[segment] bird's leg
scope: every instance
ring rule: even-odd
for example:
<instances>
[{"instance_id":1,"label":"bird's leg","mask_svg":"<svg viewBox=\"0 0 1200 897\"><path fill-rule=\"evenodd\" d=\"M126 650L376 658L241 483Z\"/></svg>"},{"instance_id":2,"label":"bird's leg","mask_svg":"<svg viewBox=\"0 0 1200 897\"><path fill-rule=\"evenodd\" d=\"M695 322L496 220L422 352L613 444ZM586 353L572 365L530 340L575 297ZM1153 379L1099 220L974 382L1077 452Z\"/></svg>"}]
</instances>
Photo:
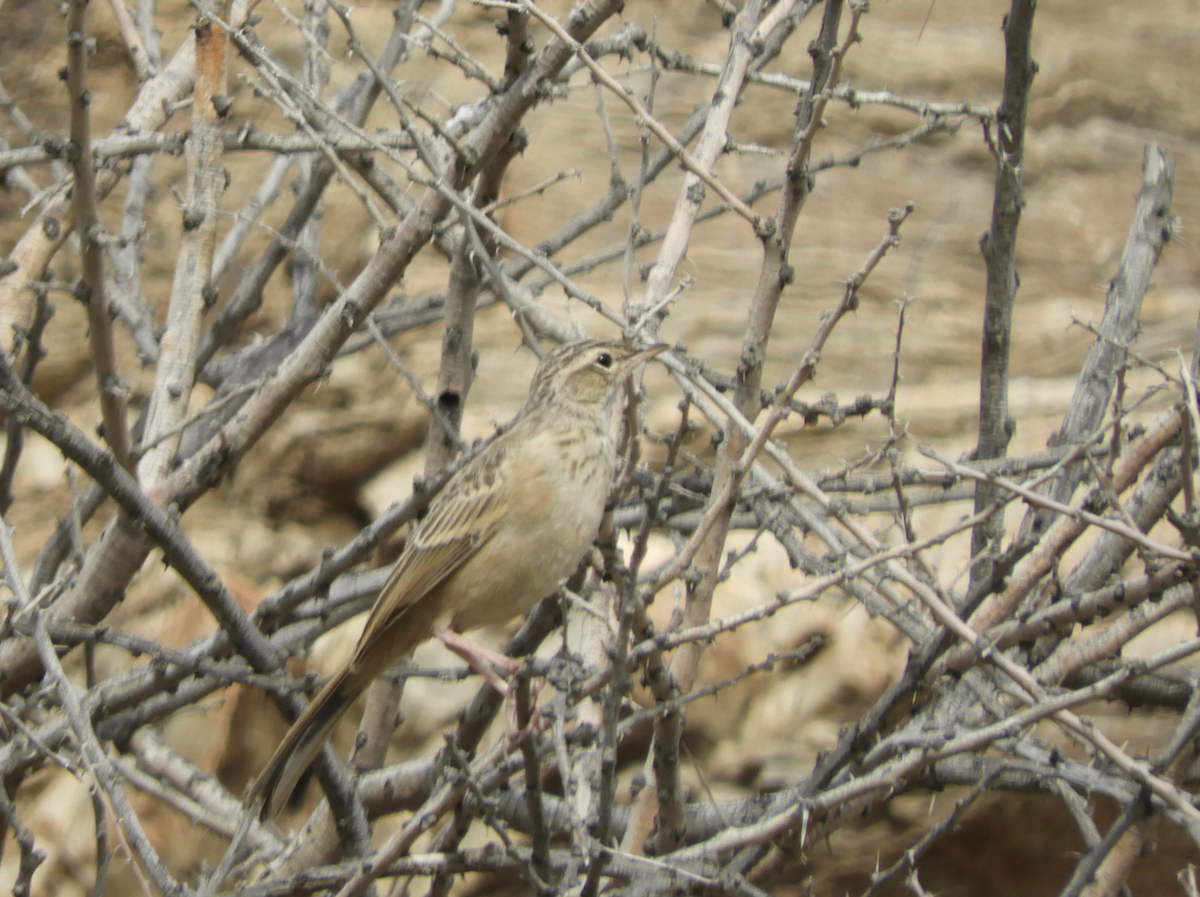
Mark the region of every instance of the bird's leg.
<instances>
[{"instance_id":1,"label":"bird's leg","mask_svg":"<svg viewBox=\"0 0 1200 897\"><path fill-rule=\"evenodd\" d=\"M511 689L507 682L497 674L493 667L501 669L509 676L514 675L521 665L521 661L513 659L485 647L446 627L435 627L433 634L443 642L447 648L462 658L468 665L482 676L498 693L506 698L511 697Z\"/></svg>"},{"instance_id":2,"label":"bird's leg","mask_svg":"<svg viewBox=\"0 0 1200 897\"><path fill-rule=\"evenodd\" d=\"M433 634L477 672L504 698L511 729L517 741L539 728L543 722L537 700L541 679L531 689L532 709L528 725L522 730L518 724L517 695L511 684L497 674L493 667L499 668L511 677L517 673L523 662L491 650L446 627L434 628Z\"/></svg>"}]
</instances>

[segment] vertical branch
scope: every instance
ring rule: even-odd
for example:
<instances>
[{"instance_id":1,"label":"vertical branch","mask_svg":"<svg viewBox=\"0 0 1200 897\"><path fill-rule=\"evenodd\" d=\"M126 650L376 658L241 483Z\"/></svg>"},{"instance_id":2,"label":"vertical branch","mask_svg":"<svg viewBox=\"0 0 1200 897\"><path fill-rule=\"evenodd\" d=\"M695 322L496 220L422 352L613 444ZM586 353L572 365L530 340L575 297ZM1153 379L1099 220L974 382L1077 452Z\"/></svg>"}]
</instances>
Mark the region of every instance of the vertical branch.
<instances>
[{"instance_id":1,"label":"vertical branch","mask_svg":"<svg viewBox=\"0 0 1200 897\"><path fill-rule=\"evenodd\" d=\"M142 44L146 52L150 66L155 72L161 68L161 55L159 45L159 34L154 24L156 9L156 0L139 0L137 7L137 17L136 22L141 38Z\"/></svg>"},{"instance_id":2,"label":"vertical branch","mask_svg":"<svg viewBox=\"0 0 1200 897\"><path fill-rule=\"evenodd\" d=\"M459 429L474 370L473 337L475 309L481 285L475 250L471 224L466 221L452 259L444 315L441 362L434 402L441 414L432 420L426 443L425 476L431 476L449 463L459 442ZM524 146L524 136L516 132L480 175L471 200L477 208L484 208L496 201L509 164ZM479 236L488 255L495 254L495 239L485 233ZM453 427L452 433L444 430L443 421ZM495 289L502 290L503 284L497 283Z\"/></svg>"},{"instance_id":3,"label":"vertical branch","mask_svg":"<svg viewBox=\"0 0 1200 897\"><path fill-rule=\"evenodd\" d=\"M157 66L152 61L147 49L143 42L143 36L138 30L136 23L122 0L109 0L109 6L118 27L119 32L137 74L139 82L147 80L154 72Z\"/></svg>"},{"instance_id":4,"label":"vertical branch","mask_svg":"<svg viewBox=\"0 0 1200 897\"><path fill-rule=\"evenodd\" d=\"M10 799L8 793L8 783L0 779L0 848L6 835L5 827L11 830L12 836L17 845L19 853L18 869L12 888L13 897L28 897L32 892L32 878L37 869L46 858L45 852L36 846L34 835L20 820L16 807Z\"/></svg>"},{"instance_id":5,"label":"vertical branch","mask_svg":"<svg viewBox=\"0 0 1200 897\"><path fill-rule=\"evenodd\" d=\"M215 301L215 288L209 284L218 218L218 203L225 186L225 171L221 165L223 143L218 124L229 108L225 93L227 38L225 31L206 19L196 24L196 72L192 110L192 127L187 143L188 177L183 210L183 229L157 369L145 424L145 442L152 446L141 459L137 468L144 488L150 490L157 486L175 459L180 437L179 424L184 420L195 381L201 322L205 309ZM222 4L213 13L223 17L228 13Z\"/></svg>"},{"instance_id":6,"label":"vertical branch","mask_svg":"<svg viewBox=\"0 0 1200 897\"><path fill-rule=\"evenodd\" d=\"M633 296L632 279L636 248L643 231L641 216L642 199L648 180L650 160L650 132L644 125L639 128L640 162L638 176L630 198L630 220L622 270L623 308L627 311L635 307ZM651 53L650 60L649 84L645 98L646 109L653 115L659 75L658 57ZM615 189L618 185L615 181L610 189ZM614 170L614 176L619 173Z\"/></svg>"},{"instance_id":7,"label":"vertical branch","mask_svg":"<svg viewBox=\"0 0 1200 897\"><path fill-rule=\"evenodd\" d=\"M141 257L144 252L146 231L145 211L155 189L150 177L154 162L154 156L147 154L136 157L131 165L118 239L107 248L111 266L110 293L118 317L123 318L135 343L142 365L151 365L157 363L159 350L153 317L153 308L143 295L140 287Z\"/></svg>"},{"instance_id":8,"label":"vertical branch","mask_svg":"<svg viewBox=\"0 0 1200 897\"><path fill-rule=\"evenodd\" d=\"M727 56L713 93L713 102L693 156L694 162L709 171L728 143L727 127L742 89L746 73L753 58L754 38L766 4L761 0L750 0L738 15L732 28ZM692 230L706 194L704 182L695 172L689 172L677 196L675 208L657 260L650 269L641 307L625 307L624 312L631 320L639 317L643 309L655 308L666 298L676 271L686 252Z\"/></svg>"},{"instance_id":9,"label":"vertical branch","mask_svg":"<svg viewBox=\"0 0 1200 897\"><path fill-rule=\"evenodd\" d=\"M764 239L763 261L756 290L750 304L736 376L735 406L744 417L754 420L761 407L761 376L775 311L784 287L795 276L787 261L795 225L811 187L807 165L813 138L828 99L825 91L837 78L845 52L857 36L857 26L863 10L859 4L851 4L852 21L844 44L838 48L837 39L843 0L828 0L820 35L812 46L814 73L810 97L802 100L798 109L796 136L777 213ZM694 562L704 577L689 582L684 626L702 625L708 620L712 596L719 574L721 557L734 502L729 500L698 551ZM724 434L714 476L712 496L733 495L729 485L746 474L738 465L749 440L738 428L730 427ZM690 688L704 646L692 643L680 647L673 668L685 691Z\"/></svg>"},{"instance_id":10,"label":"vertical branch","mask_svg":"<svg viewBox=\"0 0 1200 897\"><path fill-rule=\"evenodd\" d=\"M1100 425L1116 382L1118 369L1126 357L1129 344L1136 338L1143 299L1150 286L1150 277L1171 235L1173 226L1171 207L1173 188L1174 163L1169 153L1152 141L1145 147L1142 171L1142 182L1133 219L1118 267L1108 287L1104 314L1098 329L1099 335L1089 348L1063 426L1051 440L1051 445L1071 444L1083 441ZM1063 473L1054 491L1055 500L1068 502L1085 468L1075 464ZM1049 515L1039 514L1043 527Z\"/></svg>"},{"instance_id":11,"label":"vertical branch","mask_svg":"<svg viewBox=\"0 0 1200 897\"><path fill-rule=\"evenodd\" d=\"M104 268L90 132L90 96L86 78L87 57L86 18L87 0L70 0L67 7L67 80L70 108L71 159L74 173L73 206L81 238L82 276L76 295L88 308L90 349L98 383L105 438L119 464L127 470L132 470L123 391L117 372L114 342L104 286Z\"/></svg>"},{"instance_id":12,"label":"vertical branch","mask_svg":"<svg viewBox=\"0 0 1200 897\"><path fill-rule=\"evenodd\" d=\"M144 209L154 193L150 177L155 157L148 154L134 158L129 168L129 182L122 214L119 238L108 250L112 271L111 292L119 314L125 318L143 365L157 363L158 346L153 317L153 309L141 294L139 281L146 226ZM139 4L137 21L132 24L137 32L126 40L142 82L161 69L160 36L153 25L154 0L144 0ZM115 15L129 17L123 2L112 2ZM139 47L144 59L139 61L135 47ZM123 33L127 32L129 24L122 24Z\"/></svg>"},{"instance_id":13,"label":"vertical branch","mask_svg":"<svg viewBox=\"0 0 1200 897\"><path fill-rule=\"evenodd\" d=\"M476 266L470 232L464 227L450 263L449 279L445 303L440 369L434 401L441 414L431 418L426 440L425 477L434 474L452 460L459 441L459 434L465 402L472 382L474 370L473 340L475 307L480 287L479 271Z\"/></svg>"},{"instance_id":14,"label":"vertical branch","mask_svg":"<svg viewBox=\"0 0 1200 897\"><path fill-rule=\"evenodd\" d=\"M542 803L541 770L537 745L532 735L536 722L534 717L535 703L531 693L530 676L526 665L516 679L516 711L518 732L529 732L531 737L521 738L519 748L522 754L524 769L524 786L527 809L531 820L532 857L531 868L526 872L532 872L540 894L553 894L558 892L546 884L552 880L550 860L550 836Z\"/></svg>"},{"instance_id":15,"label":"vertical branch","mask_svg":"<svg viewBox=\"0 0 1200 897\"><path fill-rule=\"evenodd\" d=\"M1021 178L1027 106L1031 84L1037 68L1031 54L1032 27L1036 0L1012 0L1011 12L1004 19L1006 62L1003 96L995 124L995 183L991 225L980 241L987 271L982 350L978 444L974 456L976 460L1004 457L1015 425L1008 415L1007 395L1012 314L1018 283L1015 260L1017 232L1024 203ZM979 524L972 534L972 556L978 556L1003 534L1004 516L996 514ZM971 603L989 587L993 572L992 562L985 561L973 567L970 581ZM995 502L996 490L985 484L976 485L975 512L980 512Z\"/></svg>"},{"instance_id":16,"label":"vertical branch","mask_svg":"<svg viewBox=\"0 0 1200 897\"><path fill-rule=\"evenodd\" d=\"M507 13L507 20L497 28L506 39L506 55L504 68L505 86L511 85L528 66L528 62L535 50L535 44L528 30L528 12L510 8Z\"/></svg>"},{"instance_id":17,"label":"vertical branch","mask_svg":"<svg viewBox=\"0 0 1200 897\"><path fill-rule=\"evenodd\" d=\"M10 417L3 422L6 438L4 459L0 469L0 514L6 514L13 500L12 486L23 445L23 427L17 419ZM29 332L21 335L24 348L24 356L21 366L21 379L27 386L32 384L34 371L45 350L42 345L42 334L53 313L53 309L42 294L38 298L33 324Z\"/></svg>"},{"instance_id":18,"label":"vertical branch","mask_svg":"<svg viewBox=\"0 0 1200 897\"><path fill-rule=\"evenodd\" d=\"M230 267L250 232L262 213L277 197L285 176L296 160L291 154L278 154L267 172L260 176L258 188L236 215L235 219L214 255L211 276L213 280L218 280Z\"/></svg>"},{"instance_id":19,"label":"vertical branch","mask_svg":"<svg viewBox=\"0 0 1200 897\"><path fill-rule=\"evenodd\" d=\"M728 142L727 127L754 53L750 50L763 18L765 3L750 0L733 20L727 56L713 94L713 100L694 154L696 162L709 170ZM684 254L705 195L704 183L696 173L689 172L680 191L656 262L650 270L641 307L626 299L624 313L632 319L663 303ZM641 790L633 806L622 849L639 854L643 848L642 840L649 831L651 819L660 810L660 795L674 801L678 795L678 739L683 729L678 715L672 715L668 721L658 720L653 738L650 766L656 781ZM683 625L694 625L708 620L715 578L708 586L690 580ZM690 690L702 649L688 643L675 654L673 672L680 693ZM716 523L696 556L698 565L702 550L719 559L709 569L699 565L698 569L716 571L728 528ZM669 848L679 834L674 821L679 818L678 807L671 806L660 815L659 848ZM632 620L632 607L626 609L622 601L622 628L615 650L622 651ZM726 435L726 449L731 435L735 430L731 427ZM596 868L594 863L589 885L594 883ZM612 786L606 781L605 800ZM718 484L714 481L713 496L718 495ZM672 757L676 760L674 766L666 759Z\"/></svg>"},{"instance_id":20,"label":"vertical branch","mask_svg":"<svg viewBox=\"0 0 1200 897\"><path fill-rule=\"evenodd\" d=\"M627 667L631 631L634 623L636 594L633 590L632 583L617 566L616 551L607 552L605 572L613 582L617 615L617 632L608 645L608 662L612 680L603 697L599 741L596 752L580 766L579 773L594 776L597 794L592 794L592 814L588 819L589 834L600 843L605 843L610 836L615 804L618 741L617 726L630 679ZM594 851L590 859L586 877L580 892L583 897L595 897L600 891L602 874L610 858L608 851ZM602 541L614 541L610 526L602 526L600 537ZM641 798L652 788L644 788L634 806L644 806L646 802ZM641 844L634 844L632 852L637 852ZM611 515L606 515L606 521L611 523Z\"/></svg>"},{"instance_id":21,"label":"vertical branch","mask_svg":"<svg viewBox=\"0 0 1200 897\"><path fill-rule=\"evenodd\" d=\"M760 277L749 308L736 377L735 407L744 416L752 420L761 408L761 375L774 316L782 290L795 276L787 261L796 221L811 189L808 167L812 144L829 98L828 88L837 81L846 52L859 38L857 28L866 4L851 2L851 22L842 45L837 42L843 0L827 0L821 33L810 49L815 65L810 93L798 105L794 145L788 161L784 188L775 217L759 229L764 248ZM705 625L710 616L713 594L720 575L722 555L737 491L748 468L740 463L750 440L739 429L731 427L724 432L716 466L709 508L704 515L713 521L693 560L698 575L688 580L682 626ZM683 693L692 688L704 646L692 641L678 648L671 669ZM657 743L664 738L678 739L683 729L678 719L664 719L655 731L655 778L674 760L677 768L678 743L668 745ZM680 833L676 822L681 816L680 807L663 806L659 815L658 849L670 849ZM646 789L631 818L642 817L661 795L678 801L683 790L659 779L657 789Z\"/></svg>"}]
</instances>

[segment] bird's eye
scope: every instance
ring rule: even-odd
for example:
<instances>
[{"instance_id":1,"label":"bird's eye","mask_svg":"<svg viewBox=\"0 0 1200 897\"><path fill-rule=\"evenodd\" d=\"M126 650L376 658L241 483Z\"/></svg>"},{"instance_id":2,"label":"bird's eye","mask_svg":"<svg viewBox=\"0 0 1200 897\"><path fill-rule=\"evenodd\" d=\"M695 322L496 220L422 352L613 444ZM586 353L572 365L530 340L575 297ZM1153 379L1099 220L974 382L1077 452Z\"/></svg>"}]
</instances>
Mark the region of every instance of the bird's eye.
<instances>
[{"instance_id":1,"label":"bird's eye","mask_svg":"<svg viewBox=\"0 0 1200 897\"><path fill-rule=\"evenodd\" d=\"M608 352L601 352L596 359L596 363L603 368L607 369L612 367L614 359L612 354Z\"/></svg>"}]
</instances>

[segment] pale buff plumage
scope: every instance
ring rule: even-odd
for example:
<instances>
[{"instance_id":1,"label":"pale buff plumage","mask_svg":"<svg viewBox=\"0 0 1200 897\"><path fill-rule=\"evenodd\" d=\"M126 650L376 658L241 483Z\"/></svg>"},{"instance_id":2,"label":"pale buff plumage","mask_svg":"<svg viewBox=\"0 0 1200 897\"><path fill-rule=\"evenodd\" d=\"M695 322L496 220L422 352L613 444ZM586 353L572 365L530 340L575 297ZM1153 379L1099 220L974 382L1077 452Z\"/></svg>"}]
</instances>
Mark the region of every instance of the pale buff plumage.
<instances>
[{"instance_id":1,"label":"pale buff plumage","mask_svg":"<svg viewBox=\"0 0 1200 897\"><path fill-rule=\"evenodd\" d=\"M639 352L621 343L589 340L566 345L548 353L536 371L526 402L511 427L457 473L431 503L426 517L415 527L373 608L351 659L335 673L287 733L247 797L248 806L262 801L261 814L266 819L278 813L342 714L371 681L440 628L456 632L504 622L527 611L575 569L595 538L618 462L612 431L613 411L622 381L634 367L661 352L663 345Z\"/></svg>"}]
</instances>

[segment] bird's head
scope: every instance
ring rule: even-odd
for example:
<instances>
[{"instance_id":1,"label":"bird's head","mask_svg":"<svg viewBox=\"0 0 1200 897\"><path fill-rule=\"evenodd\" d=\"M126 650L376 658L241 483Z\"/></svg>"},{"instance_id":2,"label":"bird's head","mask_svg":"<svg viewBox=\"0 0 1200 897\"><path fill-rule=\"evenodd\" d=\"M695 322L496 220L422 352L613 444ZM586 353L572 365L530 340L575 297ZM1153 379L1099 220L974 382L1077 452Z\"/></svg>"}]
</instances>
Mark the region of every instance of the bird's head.
<instances>
[{"instance_id":1,"label":"bird's head","mask_svg":"<svg viewBox=\"0 0 1200 897\"><path fill-rule=\"evenodd\" d=\"M540 408L559 403L569 403L587 406L607 406L612 402L624 377L640 364L658 355L668 347L663 343L638 351L622 341L584 340L557 347L546 355L538 366L526 405L527 409Z\"/></svg>"}]
</instances>

